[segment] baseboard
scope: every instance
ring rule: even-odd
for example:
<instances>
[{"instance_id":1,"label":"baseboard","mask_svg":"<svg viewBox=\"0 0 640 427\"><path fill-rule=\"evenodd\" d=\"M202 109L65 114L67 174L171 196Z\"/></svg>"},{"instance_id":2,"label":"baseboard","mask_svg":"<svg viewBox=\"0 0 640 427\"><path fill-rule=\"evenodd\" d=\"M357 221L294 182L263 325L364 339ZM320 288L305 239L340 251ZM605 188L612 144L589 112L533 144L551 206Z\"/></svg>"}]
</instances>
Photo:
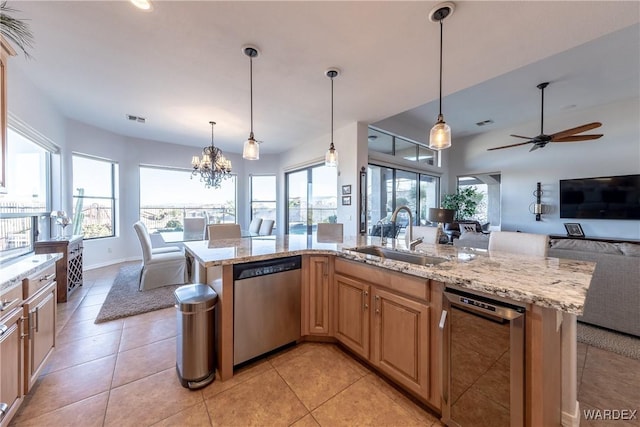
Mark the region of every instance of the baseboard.
<instances>
[{"instance_id":1,"label":"baseboard","mask_svg":"<svg viewBox=\"0 0 640 427\"><path fill-rule=\"evenodd\" d=\"M562 410L561 422L562 427L579 427L580 423L581 416L580 411L580 406L578 401L576 401L576 408L574 414L569 414Z\"/></svg>"},{"instance_id":2,"label":"baseboard","mask_svg":"<svg viewBox=\"0 0 640 427\"><path fill-rule=\"evenodd\" d=\"M96 269L110 266L121 263L136 261L142 261L141 257L129 257L127 258L115 259L100 263L88 265L84 265L83 268L84 271L87 271Z\"/></svg>"}]
</instances>

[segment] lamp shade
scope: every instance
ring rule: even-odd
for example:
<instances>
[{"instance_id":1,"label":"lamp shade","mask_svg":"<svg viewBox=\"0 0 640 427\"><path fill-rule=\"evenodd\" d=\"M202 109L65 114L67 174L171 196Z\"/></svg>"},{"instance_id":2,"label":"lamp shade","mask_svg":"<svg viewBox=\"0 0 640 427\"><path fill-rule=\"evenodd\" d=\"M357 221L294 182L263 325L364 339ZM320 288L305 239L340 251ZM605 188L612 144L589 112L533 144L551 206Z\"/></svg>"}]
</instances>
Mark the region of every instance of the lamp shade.
<instances>
[{"instance_id":1,"label":"lamp shade","mask_svg":"<svg viewBox=\"0 0 640 427\"><path fill-rule=\"evenodd\" d=\"M441 116L438 121L432 128L430 132L429 143L429 148L435 150L440 150L448 148L451 146L451 130L450 126L443 121Z\"/></svg>"},{"instance_id":2,"label":"lamp shade","mask_svg":"<svg viewBox=\"0 0 640 427\"><path fill-rule=\"evenodd\" d=\"M244 145L243 152L243 158L249 160L259 160L259 146L253 137L253 135L251 135Z\"/></svg>"},{"instance_id":3,"label":"lamp shade","mask_svg":"<svg viewBox=\"0 0 640 427\"><path fill-rule=\"evenodd\" d=\"M428 217L429 221L433 222L444 223L449 223L453 222L454 216L456 211L451 209L433 208L429 208Z\"/></svg>"}]
</instances>

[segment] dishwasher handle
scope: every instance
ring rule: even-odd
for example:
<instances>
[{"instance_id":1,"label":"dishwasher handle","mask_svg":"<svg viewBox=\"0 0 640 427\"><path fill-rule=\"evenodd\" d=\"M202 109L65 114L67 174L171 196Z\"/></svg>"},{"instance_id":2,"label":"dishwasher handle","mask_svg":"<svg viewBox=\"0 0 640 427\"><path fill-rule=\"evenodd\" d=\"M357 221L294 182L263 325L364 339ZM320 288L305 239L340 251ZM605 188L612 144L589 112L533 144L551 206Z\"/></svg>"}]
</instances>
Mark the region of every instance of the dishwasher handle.
<instances>
[{"instance_id":1,"label":"dishwasher handle","mask_svg":"<svg viewBox=\"0 0 640 427\"><path fill-rule=\"evenodd\" d=\"M285 272L287 271L301 269L301 256L293 256L291 257L286 257L239 264L235 264L233 267L233 275L234 281L248 279L256 277Z\"/></svg>"}]
</instances>

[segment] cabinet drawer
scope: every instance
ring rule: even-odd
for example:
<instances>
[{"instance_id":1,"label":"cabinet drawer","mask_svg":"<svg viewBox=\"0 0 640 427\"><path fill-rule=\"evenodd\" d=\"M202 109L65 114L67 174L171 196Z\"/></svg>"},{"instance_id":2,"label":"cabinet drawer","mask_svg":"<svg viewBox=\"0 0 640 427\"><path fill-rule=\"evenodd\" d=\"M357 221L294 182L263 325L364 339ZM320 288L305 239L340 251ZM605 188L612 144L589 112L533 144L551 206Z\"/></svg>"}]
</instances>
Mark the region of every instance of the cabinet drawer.
<instances>
[{"instance_id":1,"label":"cabinet drawer","mask_svg":"<svg viewBox=\"0 0 640 427\"><path fill-rule=\"evenodd\" d=\"M52 265L43 270L39 272L34 274L28 278L23 281L23 297L25 300L36 293L45 286L54 281L56 276L56 265L52 263Z\"/></svg>"},{"instance_id":2,"label":"cabinet drawer","mask_svg":"<svg viewBox=\"0 0 640 427\"><path fill-rule=\"evenodd\" d=\"M428 302L430 293L429 284L429 279L422 278L385 270L377 267L340 258L336 258L335 263L335 272L357 278L379 286L382 286L412 297Z\"/></svg>"},{"instance_id":3,"label":"cabinet drawer","mask_svg":"<svg viewBox=\"0 0 640 427\"><path fill-rule=\"evenodd\" d=\"M22 286L18 285L5 292L0 296L0 317L4 316L7 313L12 309L22 304L23 298L23 291Z\"/></svg>"}]
</instances>

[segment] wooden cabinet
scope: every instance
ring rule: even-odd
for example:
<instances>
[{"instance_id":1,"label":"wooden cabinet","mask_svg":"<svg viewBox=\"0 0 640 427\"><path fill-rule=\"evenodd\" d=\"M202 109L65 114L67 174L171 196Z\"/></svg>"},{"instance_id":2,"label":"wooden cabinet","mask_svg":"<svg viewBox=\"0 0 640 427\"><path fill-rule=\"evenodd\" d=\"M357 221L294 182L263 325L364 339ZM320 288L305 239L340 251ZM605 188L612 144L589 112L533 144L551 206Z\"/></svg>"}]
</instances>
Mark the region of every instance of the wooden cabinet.
<instances>
[{"instance_id":1,"label":"wooden cabinet","mask_svg":"<svg viewBox=\"0 0 640 427\"><path fill-rule=\"evenodd\" d=\"M336 323L335 338L357 354L366 359L369 359L369 342L370 338L369 333L370 320L369 311L370 299L369 295L370 289L370 285L336 273L334 277L335 281L335 301Z\"/></svg>"},{"instance_id":2,"label":"wooden cabinet","mask_svg":"<svg viewBox=\"0 0 640 427\"><path fill-rule=\"evenodd\" d=\"M55 345L56 305L56 295L55 266L51 267L23 281L23 291L25 299L23 306L23 312L26 319L25 340L25 385L24 389L25 394L29 391L35 382L46 361L52 352Z\"/></svg>"},{"instance_id":3,"label":"wooden cabinet","mask_svg":"<svg viewBox=\"0 0 640 427\"><path fill-rule=\"evenodd\" d=\"M429 368L430 308L427 304L419 302L373 287L371 292L373 304L371 322L372 326L371 351L370 360L374 366L406 388L421 396L429 396Z\"/></svg>"},{"instance_id":4,"label":"wooden cabinet","mask_svg":"<svg viewBox=\"0 0 640 427\"><path fill-rule=\"evenodd\" d=\"M67 302L68 298L72 292L83 284L83 236L79 235L75 235L64 238L38 241L34 244L36 254L59 253L63 254L62 258L58 260L56 264L57 290L57 302Z\"/></svg>"},{"instance_id":5,"label":"wooden cabinet","mask_svg":"<svg viewBox=\"0 0 640 427\"><path fill-rule=\"evenodd\" d=\"M304 265L305 277L303 283L302 319L303 331L303 335L307 335L328 336L332 333L331 328L331 279L330 272L332 269L332 257L326 256L317 256L314 255L306 257L303 261Z\"/></svg>"},{"instance_id":6,"label":"wooden cabinet","mask_svg":"<svg viewBox=\"0 0 640 427\"><path fill-rule=\"evenodd\" d=\"M24 344L22 334L23 321L22 318L23 312L21 306L5 311L1 311L0 318L0 427L7 426L19 407L23 400L24 394L23 382L24 378Z\"/></svg>"},{"instance_id":7,"label":"wooden cabinet","mask_svg":"<svg viewBox=\"0 0 640 427\"><path fill-rule=\"evenodd\" d=\"M434 356L438 354L439 344L435 337L433 316L440 306L440 301L433 309L431 299L433 295L429 280L393 272L337 258L335 262L335 295L336 339L399 385L435 408L440 408L438 376L432 375L432 370L440 368Z\"/></svg>"}]
</instances>

